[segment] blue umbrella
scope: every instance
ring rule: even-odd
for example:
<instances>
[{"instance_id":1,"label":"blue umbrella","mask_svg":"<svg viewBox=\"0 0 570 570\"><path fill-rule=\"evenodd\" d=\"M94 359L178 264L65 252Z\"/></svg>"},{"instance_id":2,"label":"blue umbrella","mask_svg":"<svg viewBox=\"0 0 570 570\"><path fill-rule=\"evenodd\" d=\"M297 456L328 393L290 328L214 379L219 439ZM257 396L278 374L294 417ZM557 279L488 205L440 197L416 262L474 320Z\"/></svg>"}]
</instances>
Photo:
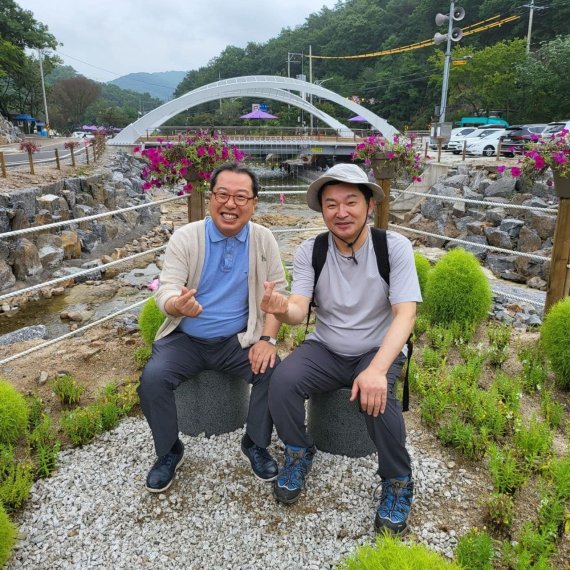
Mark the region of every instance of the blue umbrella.
<instances>
[{"instance_id":1,"label":"blue umbrella","mask_svg":"<svg viewBox=\"0 0 570 570\"><path fill-rule=\"evenodd\" d=\"M35 121L37 120L30 115L28 114L18 114L14 119L14 120L27 121Z\"/></svg>"}]
</instances>

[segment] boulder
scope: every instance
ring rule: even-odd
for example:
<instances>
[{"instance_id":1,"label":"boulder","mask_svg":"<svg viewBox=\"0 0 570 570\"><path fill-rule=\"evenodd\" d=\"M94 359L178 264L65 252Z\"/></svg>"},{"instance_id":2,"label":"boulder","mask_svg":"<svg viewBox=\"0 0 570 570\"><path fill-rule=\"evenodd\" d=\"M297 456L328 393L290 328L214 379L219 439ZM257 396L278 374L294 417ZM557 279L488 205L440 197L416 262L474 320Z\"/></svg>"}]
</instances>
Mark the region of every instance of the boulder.
<instances>
[{"instance_id":1,"label":"boulder","mask_svg":"<svg viewBox=\"0 0 570 570\"><path fill-rule=\"evenodd\" d=\"M62 247L64 252L64 259L73 259L81 257L81 243L77 234L75 231L62 231L59 237L60 237L62 243Z\"/></svg>"},{"instance_id":2,"label":"boulder","mask_svg":"<svg viewBox=\"0 0 570 570\"><path fill-rule=\"evenodd\" d=\"M542 241L540 237L537 232L525 225L521 227L518 239L518 245L517 249L522 252L527 253L533 252L541 249Z\"/></svg>"},{"instance_id":3,"label":"boulder","mask_svg":"<svg viewBox=\"0 0 570 570\"><path fill-rule=\"evenodd\" d=\"M521 275L516 272L515 263L518 257L513 255L509 256L501 255L503 254L489 252L486 258L486 264L495 276L515 282L523 283L527 280Z\"/></svg>"},{"instance_id":4,"label":"boulder","mask_svg":"<svg viewBox=\"0 0 570 570\"><path fill-rule=\"evenodd\" d=\"M484 193L484 197L499 197L506 198L511 197L514 191L515 181L512 177L503 177L493 182L487 187L485 188Z\"/></svg>"},{"instance_id":5,"label":"boulder","mask_svg":"<svg viewBox=\"0 0 570 570\"><path fill-rule=\"evenodd\" d=\"M41 263L37 248L31 241L25 238L21 238L17 240L11 255L13 260L12 264L14 273L17 279L24 281L29 278L39 275L43 271L43 267Z\"/></svg>"},{"instance_id":6,"label":"boulder","mask_svg":"<svg viewBox=\"0 0 570 570\"><path fill-rule=\"evenodd\" d=\"M512 249L512 244L510 234L497 228L485 228L484 233L488 241L489 245L505 249Z\"/></svg>"},{"instance_id":7,"label":"boulder","mask_svg":"<svg viewBox=\"0 0 570 570\"><path fill-rule=\"evenodd\" d=\"M16 278L13 273L12 269L5 259L0 259L0 290L4 290L9 288L13 286L16 282Z\"/></svg>"},{"instance_id":8,"label":"boulder","mask_svg":"<svg viewBox=\"0 0 570 570\"><path fill-rule=\"evenodd\" d=\"M528 211L526 218L527 222L530 228L536 231L540 238L544 240L554 235L556 223L556 215L546 213L539 211Z\"/></svg>"},{"instance_id":9,"label":"boulder","mask_svg":"<svg viewBox=\"0 0 570 570\"><path fill-rule=\"evenodd\" d=\"M519 220L514 218L506 218L500 223L499 228L500 230L509 234L509 236L514 238L518 237L521 228L524 224L523 220Z\"/></svg>"}]
</instances>

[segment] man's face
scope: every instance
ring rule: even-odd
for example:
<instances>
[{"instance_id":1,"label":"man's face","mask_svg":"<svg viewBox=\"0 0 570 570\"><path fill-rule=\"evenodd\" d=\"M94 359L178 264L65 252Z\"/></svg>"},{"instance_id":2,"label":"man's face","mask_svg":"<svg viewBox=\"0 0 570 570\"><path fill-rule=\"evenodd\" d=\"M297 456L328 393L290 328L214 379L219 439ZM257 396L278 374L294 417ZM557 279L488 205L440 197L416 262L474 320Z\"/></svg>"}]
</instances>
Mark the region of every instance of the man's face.
<instances>
[{"instance_id":1,"label":"man's face","mask_svg":"<svg viewBox=\"0 0 570 570\"><path fill-rule=\"evenodd\" d=\"M368 205L363 193L360 190L357 185L346 183L340 183L325 187L321 195L322 211L323 218L328 229L348 243L353 242L356 238L362 227L366 222L368 214L372 212L375 204L372 198Z\"/></svg>"},{"instance_id":2,"label":"man's face","mask_svg":"<svg viewBox=\"0 0 570 570\"><path fill-rule=\"evenodd\" d=\"M218 176L214 187L212 191L209 208L212 219L216 226L223 235L229 237L237 235L240 231L249 221L254 213L257 202L257 198L253 198L253 184L250 176L244 173L237 173L230 171L222 171ZM241 198L251 198L243 205L236 204L234 197ZM215 195L219 196L230 197L225 203L220 203Z\"/></svg>"}]
</instances>

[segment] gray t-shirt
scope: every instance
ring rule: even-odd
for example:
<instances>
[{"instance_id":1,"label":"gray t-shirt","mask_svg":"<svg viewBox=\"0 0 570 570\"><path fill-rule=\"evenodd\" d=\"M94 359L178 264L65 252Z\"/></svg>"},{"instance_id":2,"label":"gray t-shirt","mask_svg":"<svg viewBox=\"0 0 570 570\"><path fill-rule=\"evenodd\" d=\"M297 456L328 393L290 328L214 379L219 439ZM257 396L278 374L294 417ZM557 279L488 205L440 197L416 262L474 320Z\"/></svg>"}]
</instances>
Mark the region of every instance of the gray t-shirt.
<instances>
[{"instance_id":1,"label":"gray t-shirt","mask_svg":"<svg viewBox=\"0 0 570 570\"><path fill-rule=\"evenodd\" d=\"M315 332L307 337L322 342L333 352L347 356L360 355L380 346L387 331L393 320L392 305L404 302L422 302L421 294L415 266L412 245L408 239L397 233L388 231L387 236L390 270L390 286L380 277L372 241L369 233L367 240L356 253L357 264L341 255L334 244L331 233L329 239L327 258L315 290L315 303L316 325ZM311 238L300 245L294 258L292 293L311 298L313 293L314 273L311 260L315 238Z\"/></svg>"}]
</instances>

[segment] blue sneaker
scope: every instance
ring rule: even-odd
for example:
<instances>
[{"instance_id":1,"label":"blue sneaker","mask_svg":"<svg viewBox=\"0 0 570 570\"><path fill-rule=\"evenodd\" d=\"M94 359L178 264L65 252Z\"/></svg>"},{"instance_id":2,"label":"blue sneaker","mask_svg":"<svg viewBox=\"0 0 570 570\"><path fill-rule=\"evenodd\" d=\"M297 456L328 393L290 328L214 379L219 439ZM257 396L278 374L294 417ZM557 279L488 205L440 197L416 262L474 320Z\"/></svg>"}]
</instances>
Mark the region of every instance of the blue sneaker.
<instances>
[{"instance_id":1,"label":"blue sneaker","mask_svg":"<svg viewBox=\"0 0 570 570\"><path fill-rule=\"evenodd\" d=\"M294 446L286 446L284 464L277 478L274 482L273 493L276 499L281 502L287 504L291 504L297 501L304 486L305 479L311 468L316 448L305 448Z\"/></svg>"},{"instance_id":2,"label":"blue sneaker","mask_svg":"<svg viewBox=\"0 0 570 570\"><path fill-rule=\"evenodd\" d=\"M407 522L413 500L413 495L414 483L410 476L400 479L388 479L382 480L381 484L382 490L379 504L377 508L374 525L377 532L385 530L395 535L402 535L407 532L408 528Z\"/></svg>"}]
</instances>

